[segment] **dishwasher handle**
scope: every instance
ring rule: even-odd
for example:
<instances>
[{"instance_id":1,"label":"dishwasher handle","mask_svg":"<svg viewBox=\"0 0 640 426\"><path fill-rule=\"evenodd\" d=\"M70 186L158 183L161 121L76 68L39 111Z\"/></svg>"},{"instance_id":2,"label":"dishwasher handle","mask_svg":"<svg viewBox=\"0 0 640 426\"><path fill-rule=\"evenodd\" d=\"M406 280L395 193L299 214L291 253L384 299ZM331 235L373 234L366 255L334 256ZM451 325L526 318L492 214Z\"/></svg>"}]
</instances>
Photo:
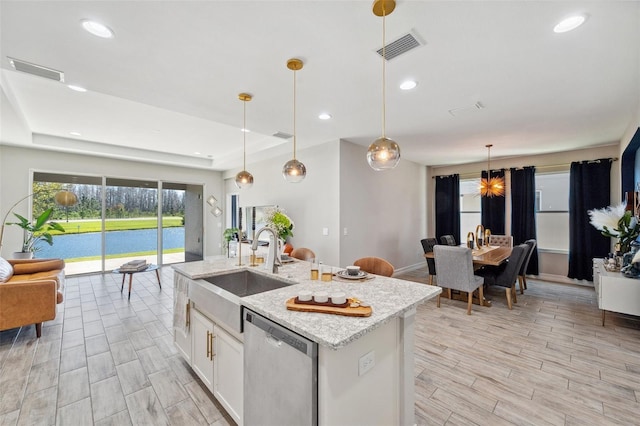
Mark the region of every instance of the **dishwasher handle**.
<instances>
[{"instance_id":1,"label":"dishwasher handle","mask_svg":"<svg viewBox=\"0 0 640 426\"><path fill-rule=\"evenodd\" d=\"M317 358L317 345L312 341L252 311L245 309L244 314L244 322L245 327L250 324L262 330L267 334L268 340L271 339L270 344L280 347L283 343L288 345L312 358ZM277 346L274 341L279 342Z\"/></svg>"}]
</instances>

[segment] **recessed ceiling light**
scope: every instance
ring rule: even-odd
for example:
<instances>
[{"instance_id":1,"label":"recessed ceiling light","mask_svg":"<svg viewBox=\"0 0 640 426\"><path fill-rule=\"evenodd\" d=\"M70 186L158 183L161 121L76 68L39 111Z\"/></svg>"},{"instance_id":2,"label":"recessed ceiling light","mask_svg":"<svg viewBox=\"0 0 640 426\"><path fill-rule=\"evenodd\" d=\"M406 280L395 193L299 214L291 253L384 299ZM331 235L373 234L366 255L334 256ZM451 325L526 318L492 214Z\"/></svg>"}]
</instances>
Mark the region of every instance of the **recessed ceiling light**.
<instances>
[{"instance_id":1,"label":"recessed ceiling light","mask_svg":"<svg viewBox=\"0 0 640 426\"><path fill-rule=\"evenodd\" d=\"M413 89L417 86L417 82L412 80L408 80L401 83L400 88L402 90L409 90Z\"/></svg>"},{"instance_id":2,"label":"recessed ceiling light","mask_svg":"<svg viewBox=\"0 0 640 426\"><path fill-rule=\"evenodd\" d=\"M320 114L319 114L318 118L322 120L328 120L332 118L332 116L330 114L326 113L322 113Z\"/></svg>"},{"instance_id":3,"label":"recessed ceiling light","mask_svg":"<svg viewBox=\"0 0 640 426\"><path fill-rule=\"evenodd\" d=\"M83 87L75 85L73 85L69 84L67 87L72 90L79 92L85 92L88 90Z\"/></svg>"},{"instance_id":4,"label":"recessed ceiling light","mask_svg":"<svg viewBox=\"0 0 640 426\"><path fill-rule=\"evenodd\" d=\"M249 129L243 128L242 127L241 131L247 133L251 132Z\"/></svg>"},{"instance_id":5,"label":"recessed ceiling light","mask_svg":"<svg viewBox=\"0 0 640 426\"><path fill-rule=\"evenodd\" d=\"M195 150L194 155L201 155L201 153L197 151L196 152Z\"/></svg>"},{"instance_id":6,"label":"recessed ceiling light","mask_svg":"<svg viewBox=\"0 0 640 426\"><path fill-rule=\"evenodd\" d=\"M94 35L103 38L114 38L114 33L111 29L104 25L98 22L89 20L83 20L82 25L85 30Z\"/></svg>"},{"instance_id":7,"label":"recessed ceiling light","mask_svg":"<svg viewBox=\"0 0 640 426\"><path fill-rule=\"evenodd\" d=\"M581 25L586 21L586 15L583 14L571 16L563 20L557 24L554 28L554 33L562 33L570 31L575 29Z\"/></svg>"},{"instance_id":8,"label":"recessed ceiling light","mask_svg":"<svg viewBox=\"0 0 640 426\"><path fill-rule=\"evenodd\" d=\"M75 136L81 136L81 133L76 131L73 131L69 133L70 135Z\"/></svg>"}]
</instances>

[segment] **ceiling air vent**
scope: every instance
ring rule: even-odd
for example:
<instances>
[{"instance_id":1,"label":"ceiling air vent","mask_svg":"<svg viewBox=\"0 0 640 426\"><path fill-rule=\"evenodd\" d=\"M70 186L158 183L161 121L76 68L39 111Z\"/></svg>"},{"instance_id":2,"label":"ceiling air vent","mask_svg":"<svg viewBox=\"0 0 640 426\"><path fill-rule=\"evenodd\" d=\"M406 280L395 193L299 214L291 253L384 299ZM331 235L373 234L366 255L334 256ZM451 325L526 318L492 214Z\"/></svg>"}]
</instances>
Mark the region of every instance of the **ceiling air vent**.
<instances>
[{"instance_id":1,"label":"ceiling air vent","mask_svg":"<svg viewBox=\"0 0 640 426\"><path fill-rule=\"evenodd\" d=\"M13 58L7 57L9 61L13 68L19 71L38 76L50 79L61 82L64 82L64 73L60 71L34 64L28 62Z\"/></svg>"},{"instance_id":2,"label":"ceiling air vent","mask_svg":"<svg viewBox=\"0 0 640 426\"><path fill-rule=\"evenodd\" d=\"M289 139L293 137L293 135L282 132L276 132L276 133L272 135L275 137L285 139Z\"/></svg>"},{"instance_id":3,"label":"ceiling air vent","mask_svg":"<svg viewBox=\"0 0 640 426\"><path fill-rule=\"evenodd\" d=\"M423 42L421 43L417 35L414 31L412 31L389 43L385 47L385 52L386 60L388 61L417 47L425 43ZM378 55L383 56L382 51L382 47L376 51Z\"/></svg>"}]
</instances>

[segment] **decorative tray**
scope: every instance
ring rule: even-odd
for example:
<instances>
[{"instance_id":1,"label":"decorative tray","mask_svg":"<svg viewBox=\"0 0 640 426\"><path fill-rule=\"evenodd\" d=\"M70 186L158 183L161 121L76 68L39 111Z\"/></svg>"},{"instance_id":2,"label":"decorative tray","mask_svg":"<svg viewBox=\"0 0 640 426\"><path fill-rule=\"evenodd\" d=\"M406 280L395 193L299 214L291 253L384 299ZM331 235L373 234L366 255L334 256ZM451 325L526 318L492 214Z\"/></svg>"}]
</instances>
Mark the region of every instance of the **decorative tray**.
<instances>
[{"instance_id":1,"label":"decorative tray","mask_svg":"<svg viewBox=\"0 0 640 426\"><path fill-rule=\"evenodd\" d=\"M347 298L347 303L340 305L336 305L329 303L319 303L311 301L307 302L300 302L296 296L286 301L286 309L291 310L305 312L312 312L332 314L348 316L367 317L372 314L372 308L369 306L350 307L352 303L359 303L360 301L355 298Z\"/></svg>"}]
</instances>

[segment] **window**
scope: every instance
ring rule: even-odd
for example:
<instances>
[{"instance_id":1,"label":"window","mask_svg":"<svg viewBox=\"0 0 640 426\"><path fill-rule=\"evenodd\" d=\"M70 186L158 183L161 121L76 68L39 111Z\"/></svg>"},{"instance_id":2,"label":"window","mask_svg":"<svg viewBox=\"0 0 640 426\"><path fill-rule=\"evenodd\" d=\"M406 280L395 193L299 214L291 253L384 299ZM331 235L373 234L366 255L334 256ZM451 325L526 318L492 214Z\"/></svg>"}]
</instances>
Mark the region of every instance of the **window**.
<instances>
[{"instance_id":1,"label":"window","mask_svg":"<svg viewBox=\"0 0 640 426\"><path fill-rule=\"evenodd\" d=\"M469 230L475 230L477 225L481 223L481 199L479 191L480 182L479 178L460 180L460 225L462 233L460 237L462 241L466 241L466 232Z\"/></svg>"},{"instance_id":2,"label":"window","mask_svg":"<svg viewBox=\"0 0 640 426\"><path fill-rule=\"evenodd\" d=\"M554 250L558 250L568 252L569 246L569 171L564 172L552 173L536 173L536 222L538 247L541 249Z\"/></svg>"}]
</instances>

